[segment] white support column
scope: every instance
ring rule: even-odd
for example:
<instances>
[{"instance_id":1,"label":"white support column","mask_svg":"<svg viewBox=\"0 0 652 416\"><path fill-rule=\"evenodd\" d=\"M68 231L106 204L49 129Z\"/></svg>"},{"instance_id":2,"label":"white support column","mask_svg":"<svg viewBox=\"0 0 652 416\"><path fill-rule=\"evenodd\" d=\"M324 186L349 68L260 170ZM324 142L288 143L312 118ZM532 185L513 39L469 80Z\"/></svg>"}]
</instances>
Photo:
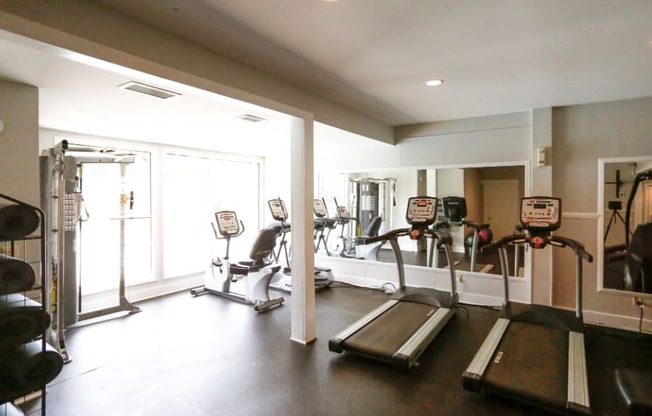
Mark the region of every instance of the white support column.
<instances>
[{"instance_id":1,"label":"white support column","mask_svg":"<svg viewBox=\"0 0 652 416\"><path fill-rule=\"evenodd\" d=\"M301 118L293 117L291 124L291 218L292 229L291 238L292 256L291 260L292 274L291 317L291 340L305 344L315 340L315 292L314 269L313 226L313 211L312 207L313 197L313 136L314 128L313 119L307 117Z\"/></svg>"},{"instance_id":2,"label":"white support column","mask_svg":"<svg viewBox=\"0 0 652 416\"><path fill-rule=\"evenodd\" d=\"M532 184L531 191L532 195L553 196L552 177L552 148L553 144L552 137L552 108L547 108L533 109L532 131L533 133L531 154ZM532 261L532 303L547 305L552 305L553 285L552 250L548 248L543 250L533 250ZM545 149L545 165L538 167L538 151L541 148Z\"/></svg>"}]
</instances>

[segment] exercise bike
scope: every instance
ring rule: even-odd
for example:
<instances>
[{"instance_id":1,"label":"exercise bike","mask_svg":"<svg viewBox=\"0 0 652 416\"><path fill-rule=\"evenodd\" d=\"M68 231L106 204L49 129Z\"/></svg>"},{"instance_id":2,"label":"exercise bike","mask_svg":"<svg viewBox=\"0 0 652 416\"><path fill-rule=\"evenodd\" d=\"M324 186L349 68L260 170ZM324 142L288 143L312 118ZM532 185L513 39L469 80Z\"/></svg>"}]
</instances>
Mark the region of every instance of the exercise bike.
<instances>
[{"instance_id":1,"label":"exercise bike","mask_svg":"<svg viewBox=\"0 0 652 416\"><path fill-rule=\"evenodd\" d=\"M280 270L280 266L273 263L272 257L276 243L276 231L272 229L261 229L250 251L250 260L231 263L229 259L229 252L231 239L242 235L245 230L244 224L238 220L235 211L220 211L215 214L217 225L211 223L216 239L221 240L226 240L226 253L224 257L218 257L212 260L212 264L205 274L205 286L193 289L190 292L194 297L209 293L250 305L258 312L263 312L273 307L281 305L284 301L284 297L270 298L268 290L272 279ZM241 280L244 285L244 293L232 292L231 283L239 283Z\"/></svg>"}]
</instances>

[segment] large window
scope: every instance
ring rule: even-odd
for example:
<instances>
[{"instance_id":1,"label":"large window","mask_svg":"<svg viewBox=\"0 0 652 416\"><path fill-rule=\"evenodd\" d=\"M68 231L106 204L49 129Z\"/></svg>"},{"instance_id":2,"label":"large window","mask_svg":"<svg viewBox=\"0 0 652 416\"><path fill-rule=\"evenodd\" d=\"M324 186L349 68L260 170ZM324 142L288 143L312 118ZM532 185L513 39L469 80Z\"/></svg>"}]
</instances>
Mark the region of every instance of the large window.
<instances>
[{"instance_id":1,"label":"large window","mask_svg":"<svg viewBox=\"0 0 652 416\"><path fill-rule=\"evenodd\" d=\"M245 233L231 241L230 257L235 260L247 258L252 244L260 228L260 187L262 159L189 150L168 151L169 147L134 142L134 150L125 150L125 142L89 140L88 145L113 146L134 156L130 163L83 163L82 168L82 191L88 218L82 223L80 236L77 242L81 290L87 301L101 300L102 294L117 291L123 263L128 294L142 293L134 297L148 297L171 290L178 290L183 281L172 279L202 276L209 266L212 258L225 255L225 240L217 240L211 226L218 210L233 210L245 226ZM121 212L121 195L127 196L124 212Z\"/></svg>"},{"instance_id":2,"label":"large window","mask_svg":"<svg viewBox=\"0 0 652 416\"><path fill-rule=\"evenodd\" d=\"M84 201L80 238L80 270L79 281L83 295L117 289L120 277L121 253L124 254L124 265L125 281L128 286L148 282L155 280L152 271L150 167L150 154L145 152L129 152L135 156L129 163L82 163L81 168L81 189ZM121 211L121 197L124 193L127 198Z\"/></svg>"},{"instance_id":3,"label":"large window","mask_svg":"<svg viewBox=\"0 0 652 416\"><path fill-rule=\"evenodd\" d=\"M211 258L225 255L225 242L216 240L211 224L214 220L214 213L223 210L236 211L238 217L245 225L245 233L232 241L230 251L231 259L245 258L260 227L259 220L259 162L238 161L169 153L164 156L164 166L163 183L165 184L163 200L163 256L164 278L172 278L202 272L210 265Z\"/></svg>"}]
</instances>

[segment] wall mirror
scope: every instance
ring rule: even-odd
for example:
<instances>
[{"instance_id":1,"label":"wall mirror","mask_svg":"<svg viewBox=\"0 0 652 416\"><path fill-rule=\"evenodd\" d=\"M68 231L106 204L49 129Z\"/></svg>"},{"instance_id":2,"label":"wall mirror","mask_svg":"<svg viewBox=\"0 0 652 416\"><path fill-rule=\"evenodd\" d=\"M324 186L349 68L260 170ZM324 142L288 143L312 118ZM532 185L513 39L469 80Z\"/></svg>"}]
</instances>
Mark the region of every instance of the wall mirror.
<instances>
[{"instance_id":1,"label":"wall mirror","mask_svg":"<svg viewBox=\"0 0 652 416\"><path fill-rule=\"evenodd\" d=\"M636 251L639 246L642 229L633 237L639 227L652 222L652 156L644 157L600 159L598 169L598 211L599 215L598 226L598 288L602 291L630 296L652 298L652 276L648 273L641 273L642 268L638 265L634 268L632 261L628 267L627 257L630 251Z\"/></svg>"},{"instance_id":2,"label":"wall mirror","mask_svg":"<svg viewBox=\"0 0 652 416\"><path fill-rule=\"evenodd\" d=\"M389 230L408 226L404 218L405 204L409 197L419 195L437 196L440 200L439 212L440 230L451 235L457 270L485 274L500 275L501 271L498 253L484 253L473 249L473 238L477 234L478 247L514 232L518 221L520 200L528 192L525 163L496 166L434 167L343 173L319 173L316 189L318 198L323 198L331 216L335 216L337 212L345 212L350 217L357 218L334 228L328 239L328 253L321 249L317 254L387 262L394 262L394 255L388 247L368 249L364 247L355 247L355 235L364 235L374 217L379 216L382 220L377 233L381 234ZM415 242L406 238L399 240L405 263L425 267L447 267L445 256L440 254L424 241ZM450 196L463 197L466 203L466 214L462 221L446 221L442 199ZM515 277L525 277L525 249L521 247L508 250L509 275Z\"/></svg>"}]
</instances>

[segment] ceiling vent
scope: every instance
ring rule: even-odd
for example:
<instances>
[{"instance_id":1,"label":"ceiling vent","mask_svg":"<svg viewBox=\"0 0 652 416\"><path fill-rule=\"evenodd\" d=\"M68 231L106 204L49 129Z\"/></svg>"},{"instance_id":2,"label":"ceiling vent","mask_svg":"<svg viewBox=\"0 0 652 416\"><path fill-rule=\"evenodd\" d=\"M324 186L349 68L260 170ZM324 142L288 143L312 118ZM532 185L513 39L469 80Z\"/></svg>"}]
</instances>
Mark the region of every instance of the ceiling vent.
<instances>
[{"instance_id":1,"label":"ceiling vent","mask_svg":"<svg viewBox=\"0 0 652 416\"><path fill-rule=\"evenodd\" d=\"M151 86L133 81L131 81L121 85L117 88L138 92L144 94L162 99L167 99L178 96L182 94L174 92Z\"/></svg>"},{"instance_id":2,"label":"ceiling vent","mask_svg":"<svg viewBox=\"0 0 652 416\"><path fill-rule=\"evenodd\" d=\"M237 116L236 118L237 118L251 122L256 122L265 121L265 119L260 117L248 114L244 114L246 115Z\"/></svg>"}]
</instances>

